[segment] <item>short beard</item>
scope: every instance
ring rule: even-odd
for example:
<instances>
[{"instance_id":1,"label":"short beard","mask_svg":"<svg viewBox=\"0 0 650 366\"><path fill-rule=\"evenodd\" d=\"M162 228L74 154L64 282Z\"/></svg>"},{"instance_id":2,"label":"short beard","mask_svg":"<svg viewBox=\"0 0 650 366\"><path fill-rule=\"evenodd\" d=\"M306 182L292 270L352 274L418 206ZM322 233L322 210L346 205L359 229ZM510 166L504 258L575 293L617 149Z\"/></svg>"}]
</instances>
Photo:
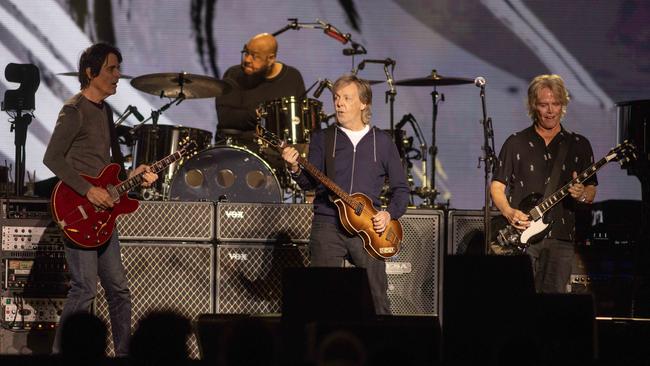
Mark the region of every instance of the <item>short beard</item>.
<instances>
[{"instance_id":1,"label":"short beard","mask_svg":"<svg viewBox=\"0 0 650 366\"><path fill-rule=\"evenodd\" d=\"M269 66L264 66L264 67L250 75L243 73L242 76L241 84L244 88L248 89L253 88L265 81L267 75L269 70Z\"/></svg>"}]
</instances>

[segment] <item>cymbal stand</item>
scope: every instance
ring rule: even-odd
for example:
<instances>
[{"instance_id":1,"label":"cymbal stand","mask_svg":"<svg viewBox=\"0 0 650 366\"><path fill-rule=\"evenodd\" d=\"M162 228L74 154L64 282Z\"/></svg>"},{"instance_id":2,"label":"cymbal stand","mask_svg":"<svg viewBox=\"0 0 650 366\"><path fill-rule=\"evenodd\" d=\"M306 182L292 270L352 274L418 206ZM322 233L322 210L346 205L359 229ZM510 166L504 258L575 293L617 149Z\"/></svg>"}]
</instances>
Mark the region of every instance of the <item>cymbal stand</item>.
<instances>
[{"instance_id":1,"label":"cymbal stand","mask_svg":"<svg viewBox=\"0 0 650 366\"><path fill-rule=\"evenodd\" d=\"M484 214L483 218L484 230L485 235L484 236L485 253L488 253L489 249L489 245L491 238L491 227L490 223L491 219L490 213L491 209L490 190L489 188L491 175L493 175L495 163L497 158L494 152L494 135L491 118L487 117L485 91L485 83L480 86L480 94L482 109L482 119L481 123L483 127L484 143L482 148L483 152L483 156L478 158L479 162L479 169L482 161L484 164Z\"/></svg>"},{"instance_id":2,"label":"cymbal stand","mask_svg":"<svg viewBox=\"0 0 650 366\"><path fill-rule=\"evenodd\" d=\"M419 124L415 118L410 113L408 116L408 121L411 125L415 135L419 143L420 148L422 179L422 186L415 189L415 193L424 200L420 205L421 208L434 208L435 204L434 204L437 192L429 187L428 178L428 170L427 166L428 164L427 153L429 149Z\"/></svg>"},{"instance_id":3,"label":"cymbal stand","mask_svg":"<svg viewBox=\"0 0 650 366\"><path fill-rule=\"evenodd\" d=\"M432 141L428 151L432 166L430 176L431 174L430 180L425 173L424 176L422 189L424 197L423 205L430 207L435 206L435 200L438 194L437 190L435 189L436 165L437 155L438 149L436 143L436 126L438 111L438 103L445 100L444 94L438 93L435 85L431 94L432 100L432 133L431 131Z\"/></svg>"},{"instance_id":4,"label":"cymbal stand","mask_svg":"<svg viewBox=\"0 0 650 366\"><path fill-rule=\"evenodd\" d=\"M157 110L151 112L150 116L132 128L129 133L134 136L140 128L150 120L152 121L152 128L151 132L152 142L152 149L151 156L157 157L158 140L159 136L158 131L158 124L159 116L173 105L178 105L187 98L183 92L184 81L182 72L179 76L179 81L180 91L176 97ZM158 198L158 196L166 197L170 182L162 182L163 192L157 192L153 188L153 198ZM164 98L164 91L161 91L160 98ZM139 139L133 138L132 141L136 141ZM133 169L138 168L134 166Z\"/></svg>"}]
</instances>

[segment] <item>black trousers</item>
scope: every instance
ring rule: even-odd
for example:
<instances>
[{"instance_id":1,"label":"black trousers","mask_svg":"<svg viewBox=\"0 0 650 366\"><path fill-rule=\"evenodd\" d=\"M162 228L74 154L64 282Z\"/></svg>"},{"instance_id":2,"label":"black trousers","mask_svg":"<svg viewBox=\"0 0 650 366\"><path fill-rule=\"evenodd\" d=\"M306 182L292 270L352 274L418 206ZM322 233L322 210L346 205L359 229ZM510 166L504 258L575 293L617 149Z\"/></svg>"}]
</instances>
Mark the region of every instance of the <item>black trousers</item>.
<instances>
[{"instance_id":1,"label":"black trousers","mask_svg":"<svg viewBox=\"0 0 650 366\"><path fill-rule=\"evenodd\" d=\"M533 245L528 248L527 253L530 256L532 264L536 290L539 293L566 293L568 282L569 282L575 255L574 246L572 242L554 239L545 239L538 243Z\"/></svg>"},{"instance_id":2,"label":"black trousers","mask_svg":"<svg viewBox=\"0 0 650 366\"><path fill-rule=\"evenodd\" d=\"M387 293L388 285L385 262L372 257L364 250L362 239L357 236L350 236L343 227L337 224L313 222L310 240L310 253L311 267L343 267L346 258L357 267L366 269L370 288L375 308L377 314L390 314L390 303Z\"/></svg>"}]
</instances>

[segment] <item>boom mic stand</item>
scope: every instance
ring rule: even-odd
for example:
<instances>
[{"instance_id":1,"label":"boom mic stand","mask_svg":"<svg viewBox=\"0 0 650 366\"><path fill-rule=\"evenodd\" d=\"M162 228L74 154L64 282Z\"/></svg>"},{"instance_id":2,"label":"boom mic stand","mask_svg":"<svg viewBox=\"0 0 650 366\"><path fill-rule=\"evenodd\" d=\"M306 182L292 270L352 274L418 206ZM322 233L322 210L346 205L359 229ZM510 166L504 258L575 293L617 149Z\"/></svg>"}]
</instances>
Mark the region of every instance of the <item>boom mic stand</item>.
<instances>
[{"instance_id":1,"label":"boom mic stand","mask_svg":"<svg viewBox=\"0 0 650 366\"><path fill-rule=\"evenodd\" d=\"M494 171L495 162L497 158L494 152L494 135L491 118L487 118L485 91L485 80L482 78L477 78L475 84L480 87L480 94L482 109L482 119L481 123L483 127L484 143L482 148L483 152L483 156L478 158L479 162L479 169L482 161L484 164L484 214L483 218L484 222L484 239L485 253L489 253L489 246L491 235L491 222L490 209L491 205L490 194L490 178Z\"/></svg>"}]
</instances>

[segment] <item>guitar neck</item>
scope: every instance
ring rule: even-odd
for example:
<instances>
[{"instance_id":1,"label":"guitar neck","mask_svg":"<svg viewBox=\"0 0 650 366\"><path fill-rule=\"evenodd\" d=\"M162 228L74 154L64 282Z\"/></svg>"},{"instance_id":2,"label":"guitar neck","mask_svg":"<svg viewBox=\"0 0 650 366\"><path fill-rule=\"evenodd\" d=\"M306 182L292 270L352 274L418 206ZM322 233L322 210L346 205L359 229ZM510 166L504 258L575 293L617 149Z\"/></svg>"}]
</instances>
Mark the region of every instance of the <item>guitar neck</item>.
<instances>
[{"instance_id":1,"label":"guitar neck","mask_svg":"<svg viewBox=\"0 0 650 366\"><path fill-rule=\"evenodd\" d=\"M161 171L169 165L179 160L183 157L184 150L179 150L158 161L151 165L151 170L153 173L157 173ZM117 192L121 195L142 184L144 180L144 172L143 172L129 178L121 183L116 187Z\"/></svg>"},{"instance_id":2,"label":"guitar neck","mask_svg":"<svg viewBox=\"0 0 650 366\"><path fill-rule=\"evenodd\" d=\"M568 189L575 184L581 184L596 173L601 168L610 160L603 158L602 159L593 164L581 173L575 178L545 199L528 213L534 218L540 217L547 212L554 206L568 195L569 195ZM538 208L541 215L538 214Z\"/></svg>"},{"instance_id":3,"label":"guitar neck","mask_svg":"<svg viewBox=\"0 0 650 366\"><path fill-rule=\"evenodd\" d=\"M306 170L316 179L337 196L343 200L348 206L355 207L358 203L354 200L353 200L349 194L342 189L334 182L322 172L311 164L308 160L301 156L298 159L299 164Z\"/></svg>"}]
</instances>

